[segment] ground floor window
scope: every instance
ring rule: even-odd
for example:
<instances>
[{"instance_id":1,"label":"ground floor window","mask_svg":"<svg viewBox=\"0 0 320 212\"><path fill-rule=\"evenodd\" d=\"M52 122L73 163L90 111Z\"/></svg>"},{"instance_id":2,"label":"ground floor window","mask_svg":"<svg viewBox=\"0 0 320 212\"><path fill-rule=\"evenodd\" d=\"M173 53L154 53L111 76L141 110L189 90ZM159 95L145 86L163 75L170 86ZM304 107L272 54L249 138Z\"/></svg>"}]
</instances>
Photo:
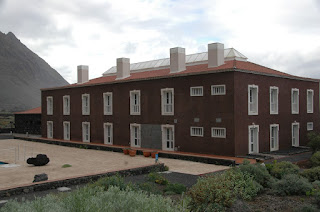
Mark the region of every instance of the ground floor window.
<instances>
[{"instance_id":1,"label":"ground floor window","mask_svg":"<svg viewBox=\"0 0 320 212\"><path fill-rule=\"evenodd\" d=\"M292 146L299 146L299 129L300 127L299 123L295 122L296 123L292 123Z\"/></svg>"},{"instance_id":2,"label":"ground floor window","mask_svg":"<svg viewBox=\"0 0 320 212\"><path fill-rule=\"evenodd\" d=\"M270 125L270 151L275 151L279 150L279 124L274 124Z\"/></svg>"},{"instance_id":3,"label":"ground floor window","mask_svg":"<svg viewBox=\"0 0 320 212\"><path fill-rule=\"evenodd\" d=\"M130 124L130 128L131 140L131 147L141 147L141 125L139 124Z\"/></svg>"},{"instance_id":4,"label":"ground floor window","mask_svg":"<svg viewBox=\"0 0 320 212\"><path fill-rule=\"evenodd\" d=\"M250 125L249 128L249 135L248 133L249 141L249 154L258 153L259 151L259 125Z\"/></svg>"},{"instance_id":5,"label":"ground floor window","mask_svg":"<svg viewBox=\"0 0 320 212\"><path fill-rule=\"evenodd\" d=\"M51 121L47 121L47 138L53 138L53 122Z\"/></svg>"},{"instance_id":6,"label":"ground floor window","mask_svg":"<svg viewBox=\"0 0 320 212\"><path fill-rule=\"evenodd\" d=\"M313 129L313 122L308 122L307 125L307 129L308 131L312 131Z\"/></svg>"},{"instance_id":7,"label":"ground floor window","mask_svg":"<svg viewBox=\"0 0 320 212\"><path fill-rule=\"evenodd\" d=\"M113 124L111 123L104 123L104 143L107 144L113 144Z\"/></svg>"},{"instance_id":8,"label":"ground floor window","mask_svg":"<svg viewBox=\"0 0 320 212\"><path fill-rule=\"evenodd\" d=\"M222 128L212 127L211 130L212 130L211 135L213 138L226 138L226 128Z\"/></svg>"},{"instance_id":9,"label":"ground floor window","mask_svg":"<svg viewBox=\"0 0 320 212\"><path fill-rule=\"evenodd\" d=\"M196 136L203 137L203 133L204 135L203 130L204 132L203 128L204 127L191 127L190 130L190 135L192 136Z\"/></svg>"},{"instance_id":10,"label":"ground floor window","mask_svg":"<svg viewBox=\"0 0 320 212\"><path fill-rule=\"evenodd\" d=\"M174 141L174 125L162 125L162 148L163 150L174 151L175 144Z\"/></svg>"},{"instance_id":11,"label":"ground floor window","mask_svg":"<svg viewBox=\"0 0 320 212\"><path fill-rule=\"evenodd\" d=\"M70 122L63 122L64 136L64 140L70 140Z\"/></svg>"},{"instance_id":12,"label":"ground floor window","mask_svg":"<svg viewBox=\"0 0 320 212\"><path fill-rule=\"evenodd\" d=\"M88 122L82 122L82 134L83 142L90 142L90 123Z\"/></svg>"}]
</instances>

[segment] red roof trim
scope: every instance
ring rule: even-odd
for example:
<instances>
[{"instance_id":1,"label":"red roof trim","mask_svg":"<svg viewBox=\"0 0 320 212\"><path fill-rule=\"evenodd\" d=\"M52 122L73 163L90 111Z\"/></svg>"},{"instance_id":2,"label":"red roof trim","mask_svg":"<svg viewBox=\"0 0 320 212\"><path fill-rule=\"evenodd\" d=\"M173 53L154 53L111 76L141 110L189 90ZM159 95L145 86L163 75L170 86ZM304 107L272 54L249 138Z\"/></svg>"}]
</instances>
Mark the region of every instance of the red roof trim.
<instances>
[{"instance_id":1,"label":"red roof trim","mask_svg":"<svg viewBox=\"0 0 320 212\"><path fill-rule=\"evenodd\" d=\"M18 112L13 113L15 114L41 114L41 107L36 107L38 108L34 108L29 110Z\"/></svg>"}]
</instances>

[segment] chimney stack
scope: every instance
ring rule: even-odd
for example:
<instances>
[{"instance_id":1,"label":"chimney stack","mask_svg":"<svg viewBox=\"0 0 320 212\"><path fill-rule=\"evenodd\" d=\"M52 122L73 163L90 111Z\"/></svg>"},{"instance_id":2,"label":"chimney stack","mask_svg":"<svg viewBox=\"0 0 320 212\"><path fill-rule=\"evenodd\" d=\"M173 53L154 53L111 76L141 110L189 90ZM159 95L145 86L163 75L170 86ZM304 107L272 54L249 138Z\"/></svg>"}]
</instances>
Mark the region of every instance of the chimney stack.
<instances>
[{"instance_id":1,"label":"chimney stack","mask_svg":"<svg viewBox=\"0 0 320 212\"><path fill-rule=\"evenodd\" d=\"M76 83L81 84L89 81L89 67L86 65L81 65L77 66L78 78L78 82Z\"/></svg>"},{"instance_id":2,"label":"chimney stack","mask_svg":"<svg viewBox=\"0 0 320 212\"><path fill-rule=\"evenodd\" d=\"M177 47L170 49L170 73L177 73L186 70L186 65L185 61L186 59L185 52L185 48Z\"/></svg>"},{"instance_id":3,"label":"chimney stack","mask_svg":"<svg viewBox=\"0 0 320 212\"><path fill-rule=\"evenodd\" d=\"M215 67L217 67L224 64L224 44L218 43L210 43L212 44L208 44L208 68Z\"/></svg>"},{"instance_id":4,"label":"chimney stack","mask_svg":"<svg viewBox=\"0 0 320 212\"><path fill-rule=\"evenodd\" d=\"M126 78L130 76L130 59L128 58L117 58L117 68L116 66L117 72L117 76L116 80L122 79Z\"/></svg>"}]
</instances>

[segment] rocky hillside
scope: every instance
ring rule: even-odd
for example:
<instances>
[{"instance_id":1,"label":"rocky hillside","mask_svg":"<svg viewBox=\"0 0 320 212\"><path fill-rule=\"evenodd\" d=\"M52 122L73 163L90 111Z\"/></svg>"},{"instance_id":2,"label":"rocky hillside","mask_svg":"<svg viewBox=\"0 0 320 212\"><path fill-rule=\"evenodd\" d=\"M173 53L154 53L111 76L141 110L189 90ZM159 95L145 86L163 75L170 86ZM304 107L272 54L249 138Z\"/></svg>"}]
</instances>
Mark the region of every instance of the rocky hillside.
<instances>
[{"instance_id":1,"label":"rocky hillside","mask_svg":"<svg viewBox=\"0 0 320 212\"><path fill-rule=\"evenodd\" d=\"M37 107L41 105L41 95L40 88L46 88L67 85L68 83L57 71L50 67L51 66L29 49L12 33L4 34L0 32L0 112L7 111L12 112L25 110Z\"/></svg>"}]
</instances>

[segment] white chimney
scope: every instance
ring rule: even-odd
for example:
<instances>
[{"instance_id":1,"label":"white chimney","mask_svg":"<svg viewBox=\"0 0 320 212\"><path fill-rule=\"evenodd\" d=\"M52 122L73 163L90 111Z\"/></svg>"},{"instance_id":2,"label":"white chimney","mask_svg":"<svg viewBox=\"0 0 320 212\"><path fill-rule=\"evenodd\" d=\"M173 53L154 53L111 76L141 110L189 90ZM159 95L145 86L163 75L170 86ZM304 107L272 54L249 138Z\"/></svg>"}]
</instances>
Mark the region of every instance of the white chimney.
<instances>
[{"instance_id":1,"label":"white chimney","mask_svg":"<svg viewBox=\"0 0 320 212\"><path fill-rule=\"evenodd\" d=\"M126 78L130 76L130 59L128 58L117 58L117 68L116 66L117 72L117 78L116 78L117 80Z\"/></svg>"},{"instance_id":2,"label":"white chimney","mask_svg":"<svg viewBox=\"0 0 320 212\"><path fill-rule=\"evenodd\" d=\"M78 79L78 84L84 83L89 81L89 67L86 65L79 65L78 67L77 65Z\"/></svg>"},{"instance_id":3,"label":"white chimney","mask_svg":"<svg viewBox=\"0 0 320 212\"><path fill-rule=\"evenodd\" d=\"M186 66L185 59L186 59L185 52L185 48L177 47L173 48L170 48L170 73L175 73L180 72L186 70Z\"/></svg>"},{"instance_id":4,"label":"white chimney","mask_svg":"<svg viewBox=\"0 0 320 212\"><path fill-rule=\"evenodd\" d=\"M214 67L216 67L224 64L224 44L218 43L210 43L212 44L208 44L208 66L209 68Z\"/></svg>"}]
</instances>

